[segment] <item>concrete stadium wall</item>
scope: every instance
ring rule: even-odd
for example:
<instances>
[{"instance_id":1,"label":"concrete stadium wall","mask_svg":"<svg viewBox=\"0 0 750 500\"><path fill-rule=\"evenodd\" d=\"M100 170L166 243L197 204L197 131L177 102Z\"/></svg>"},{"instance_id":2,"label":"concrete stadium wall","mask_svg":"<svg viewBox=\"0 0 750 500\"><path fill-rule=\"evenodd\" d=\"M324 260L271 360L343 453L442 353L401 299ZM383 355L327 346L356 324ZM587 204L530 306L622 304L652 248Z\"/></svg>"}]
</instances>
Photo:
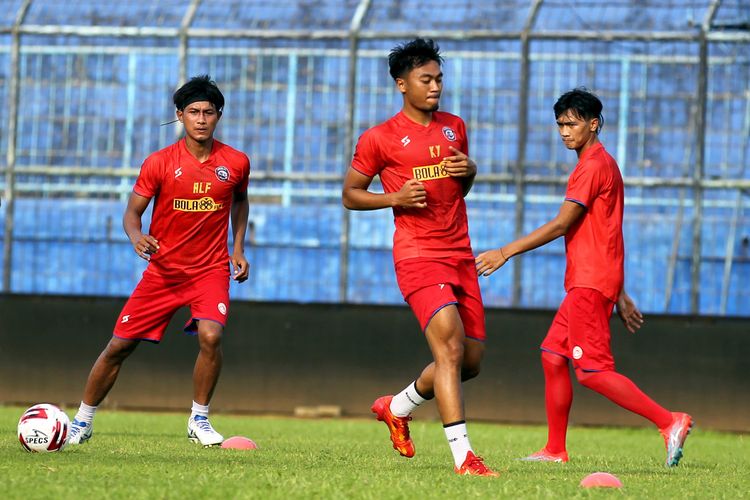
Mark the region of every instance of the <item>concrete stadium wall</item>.
<instances>
[{"instance_id":1,"label":"concrete stadium wall","mask_svg":"<svg viewBox=\"0 0 750 500\"><path fill-rule=\"evenodd\" d=\"M292 414L297 407L338 406L346 416L368 416L370 403L378 396L400 390L415 377L431 357L415 321L407 307L312 304L234 302L224 341L224 370L212 404L212 411ZM750 320L653 316L639 333L632 336L613 320L613 348L619 371L633 379L646 392L669 409L690 412L702 428L750 432ZM50 402L76 408L90 367L109 338L114 321L124 301L120 299L0 295L0 404ZM543 383L538 346L554 313L550 311L491 309L486 312L489 337L482 375L464 386L468 420L544 423ZM160 345L145 343L126 361L118 381L103 405L110 408L169 409L188 411L192 397L191 375L197 348L195 339L180 333L189 311L179 311ZM647 426L648 422L576 384L571 424ZM434 403L417 412L418 418L438 418Z\"/></svg>"}]
</instances>

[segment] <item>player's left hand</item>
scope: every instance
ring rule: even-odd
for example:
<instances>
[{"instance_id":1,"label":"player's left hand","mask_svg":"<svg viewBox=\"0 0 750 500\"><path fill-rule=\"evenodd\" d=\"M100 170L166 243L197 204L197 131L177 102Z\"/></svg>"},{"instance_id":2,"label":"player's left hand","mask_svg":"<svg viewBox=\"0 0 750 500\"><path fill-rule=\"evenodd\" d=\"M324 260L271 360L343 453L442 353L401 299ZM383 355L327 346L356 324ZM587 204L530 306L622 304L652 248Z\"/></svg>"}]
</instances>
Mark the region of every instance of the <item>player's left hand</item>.
<instances>
[{"instance_id":1,"label":"player's left hand","mask_svg":"<svg viewBox=\"0 0 750 500\"><path fill-rule=\"evenodd\" d=\"M241 283L247 280L249 276L249 263L243 253L235 252L232 256L230 260L233 268L232 279L240 283Z\"/></svg>"},{"instance_id":2,"label":"player's left hand","mask_svg":"<svg viewBox=\"0 0 750 500\"><path fill-rule=\"evenodd\" d=\"M641 327L644 321L642 314L636 306L634 302L623 289L618 299L616 306L617 313L626 328L629 332L634 333Z\"/></svg>"},{"instance_id":3,"label":"player's left hand","mask_svg":"<svg viewBox=\"0 0 750 500\"><path fill-rule=\"evenodd\" d=\"M443 166L446 172L449 175L453 177L471 177L475 175L477 171L476 163L464 153L452 146L448 146L454 155L443 158Z\"/></svg>"},{"instance_id":4,"label":"player's left hand","mask_svg":"<svg viewBox=\"0 0 750 500\"><path fill-rule=\"evenodd\" d=\"M478 276L489 276L505 264L507 260L503 254L502 249L498 248L498 249L486 251L481 253L475 258L475 263Z\"/></svg>"}]
</instances>

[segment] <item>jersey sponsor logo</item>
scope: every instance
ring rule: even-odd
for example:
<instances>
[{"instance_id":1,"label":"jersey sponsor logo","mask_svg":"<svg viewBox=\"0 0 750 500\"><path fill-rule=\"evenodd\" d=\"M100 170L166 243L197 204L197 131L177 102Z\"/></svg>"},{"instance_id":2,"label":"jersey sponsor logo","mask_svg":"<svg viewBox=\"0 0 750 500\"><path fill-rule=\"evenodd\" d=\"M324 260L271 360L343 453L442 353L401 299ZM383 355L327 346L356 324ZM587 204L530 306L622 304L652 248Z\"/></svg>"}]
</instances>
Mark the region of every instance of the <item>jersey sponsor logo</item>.
<instances>
[{"instance_id":1,"label":"jersey sponsor logo","mask_svg":"<svg viewBox=\"0 0 750 500\"><path fill-rule=\"evenodd\" d=\"M127 323L129 320L130 315L124 315L121 320L121 323Z\"/></svg>"},{"instance_id":2,"label":"jersey sponsor logo","mask_svg":"<svg viewBox=\"0 0 750 500\"><path fill-rule=\"evenodd\" d=\"M204 197L199 199L173 199L173 209L178 211L187 212L211 212L219 210L223 208L223 203L217 203L210 197Z\"/></svg>"},{"instance_id":3,"label":"jersey sponsor logo","mask_svg":"<svg viewBox=\"0 0 750 500\"><path fill-rule=\"evenodd\" d=\"M451 128L447 126L443 127L442 132L445 138L449 141L454 142L456 139L456 135L452 128Z\"/></svg>"},{"instance_id":4,"label":"jersey sponsor logo","mask_svg":"<svg viewBox=\"0 0 750 500\"><path fill-rule=\"evenodd\" d=\"M413 178L420 181L440 179L449 177L449 174L446 172L444 162L439 163L439 164L415 167L413 169Z\"/></svg>"},{"instance_id":5,"label":"jersey sponsor logo","mask_svg":"<svg viewBox=\"0 0 750 500\"><path fill-rule=\"evenodd\" d=\"M573 358L577 360L582 358L583 354L583 349L579 346L575 346L572 351Z\"/></svg>"},{"instance_id":6,"label":"jersey sponsor logo","mask_svg":"<svg viewBox=\"0 0 750 500\"><path fill-rule=\"evenodd\" d=\"M174 172L174 178L176 179L182 175L182 171L181 167L178 167Z\"/></svg>"},{"instance_id":7,"label":"jersey sponsor logo","mask_svg":"<svg viewBox=\"0 0 750 500\"><path fill-rule=\"evenodd\" d=\"M223 182L225 182L229 180L230 174L229 170L227 167L223 166L218 166L215 170L215 174L218 179Z\"/></svg>"},{"instance_id":8,"label":"jersey sponsor logo","mask_svg":"<svg viewBox=\"0 0 750 500\"><path fill-rule=\"evenodd\" d=\"M226 315L227 309L226 305L223 303L219 303L218 305L218 309L219 311L222 315Z\"/></svg>"},{"instance_id":9,"label":"jersey sponsor logo","mask_svg":"<svg viewBox=\"0 0 750 500\"><path fill-rule=\"evenodd\" d=\"M411 140L408 135L406 136L404 136L401 140L403 147L406 147L411 141Z\"/></svg>"}]
</instances>

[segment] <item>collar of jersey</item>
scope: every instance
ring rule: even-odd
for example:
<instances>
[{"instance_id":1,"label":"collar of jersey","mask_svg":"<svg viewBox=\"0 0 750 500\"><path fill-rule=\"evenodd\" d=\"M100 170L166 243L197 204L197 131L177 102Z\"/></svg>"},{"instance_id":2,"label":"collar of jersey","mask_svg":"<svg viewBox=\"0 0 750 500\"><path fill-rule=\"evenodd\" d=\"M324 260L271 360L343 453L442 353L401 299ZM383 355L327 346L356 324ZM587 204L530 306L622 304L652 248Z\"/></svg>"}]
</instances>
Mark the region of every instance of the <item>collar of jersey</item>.
<instances>
[{"instance_id":1,"label":"collar of jersey","mask_svg":"<svg viewBox=\"0 0 750 500\"><path fill-rule=\"evenodd\" d=\"M436 125L438 120L434 112L433 113L431 122L426 126L420 124L414 121L407 116L402 110L396 115L401 125L412 130L418 131L427 132L433 129Z\"/></svg>"}]
</instances>

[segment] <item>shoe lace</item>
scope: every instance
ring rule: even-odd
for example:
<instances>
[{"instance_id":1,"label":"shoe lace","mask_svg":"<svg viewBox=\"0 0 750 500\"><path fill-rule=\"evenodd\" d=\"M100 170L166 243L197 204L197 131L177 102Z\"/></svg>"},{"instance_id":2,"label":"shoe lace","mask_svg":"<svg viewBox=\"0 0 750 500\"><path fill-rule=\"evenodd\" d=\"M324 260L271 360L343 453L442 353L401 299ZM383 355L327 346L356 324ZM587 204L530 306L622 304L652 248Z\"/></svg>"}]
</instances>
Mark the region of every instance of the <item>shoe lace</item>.
<instances>
[{"instance_id":1,"label":"shoe lace","mask_svg":"<svg viewBox=\"0 0 750 500\"><path fill-rule=\"evenodd\" d=\"M193 419L196 425L200 430L208 432L215 432L210 423L206 418L197 418L197 417Z\"/></svg>"},{"instance_id":2,"label":"shoe lace","mask_svg":"<svg viewBox=\"0 0 750 500\"><path fill-rule=\"evenodd\" d=\"M489 468L483 463L483 458L479 456L473 455L468 461L465 465L466 469L481 473L491 472Z\"/></svg>"},{"instance_id":3,"label":"shoe lace","mask_svg":"<svg viewBox=\"0 0 750 500\"><path fill-rule=\"evenodd\" d=\"M74 420L71 424L69 431L70 438L71 437L73 437L83 432L87 425L85 422L82 422Z\"/></svg>"},{"instance_id":4,"label":"shoe lace","mask_svg":"<svg viewBox=\"0 0 750 500\"><path fill-rule=\"evenodd\" d=\"M402 437L403 436L404 440L408 440L410 436L410 432L408 426L408 422L412 420L411 415L406 417L395 417L393 420L395 426L398 430Z\"/></svg>"}]
</instances>

